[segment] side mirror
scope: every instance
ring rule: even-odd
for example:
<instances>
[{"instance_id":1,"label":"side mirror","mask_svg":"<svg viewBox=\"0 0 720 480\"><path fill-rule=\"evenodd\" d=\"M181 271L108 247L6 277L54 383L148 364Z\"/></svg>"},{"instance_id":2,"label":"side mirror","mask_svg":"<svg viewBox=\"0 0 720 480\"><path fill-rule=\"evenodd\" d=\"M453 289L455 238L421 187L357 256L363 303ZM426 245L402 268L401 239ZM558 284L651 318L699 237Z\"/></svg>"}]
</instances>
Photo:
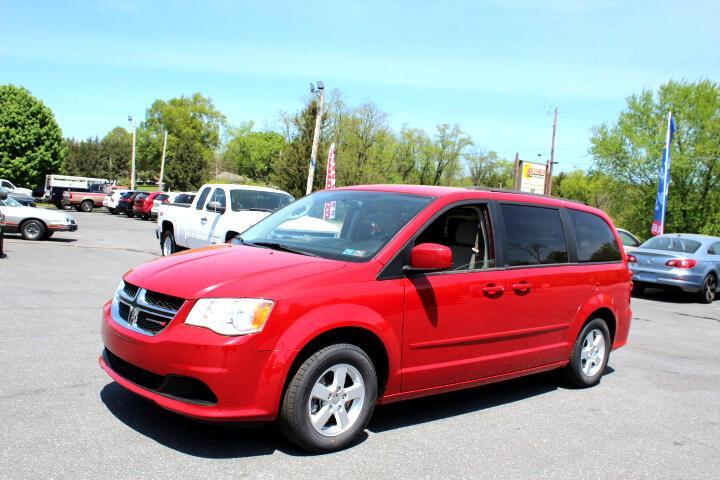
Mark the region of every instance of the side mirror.
<instances>
[{"instance_id":1,"label":"side mirror","mask_svg":"<svg viewBox=\"0 0 720 480\"><path fill-rule=\"evenodd\" d=\"M8 195L8 191L1 187L0 188L0 200L4 200L7 199Z\"/></svg>"},{"instance_id":2,"label":"side mirror","mask_svg":"<svg viewBox=\"0 0 720 480\"><path fill-rule=\"evenodd\" d=\"M417 273L437 271L451 268L453 264L452 253L451 249L447 246L433 243L424 243L414 247L411 252L410 265L404 266L403 270L407 273Z\"/></svg>"},{"instance_id":3,"label":"side mirror","mask_svg":"<svg viewBox=\"0 0 720 480\"><path fill-rule=\"evenodd\" d=\"M225 212L226 208L222 206L221 206L220 202L214 201L210 202L206 205L206 210L209 211L222 214Z\"/></svg>"}]
</instances>

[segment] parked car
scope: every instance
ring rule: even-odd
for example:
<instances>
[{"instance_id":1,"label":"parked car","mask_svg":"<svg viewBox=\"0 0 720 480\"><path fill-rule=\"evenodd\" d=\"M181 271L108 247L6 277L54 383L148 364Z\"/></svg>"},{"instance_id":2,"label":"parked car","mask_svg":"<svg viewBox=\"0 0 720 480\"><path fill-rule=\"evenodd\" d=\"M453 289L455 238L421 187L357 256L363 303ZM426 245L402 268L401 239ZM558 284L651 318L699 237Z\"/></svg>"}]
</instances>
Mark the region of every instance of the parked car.
<instances>
[{"instance_id":1,"label":"parked car","mask_svg":"<svg viewBox=\"0 0 720 480\"><path fill-rule=\"evenodd\" d=\"M638 247L642 242L634 235L628 231L621 228L617 228L617 231L622 242L623 248L626 253L633 249Z\"/></svg>"},{"instance_id":2,"label":"parked car","mask_svg":"<svg viewBox=\"0 0 720 480\"><path fill-rule=\"evenodd\" d=\"M159 208L163 204L171 204L182 207L187 208L192 204L195 196L195 192L168 192L165 198L159 198L163 196L159 196L153 201L153 205L151 209L151 218L153 221L157 220Z\"/></svg>"},{"instance_id":3,"label":"parked car","mask_svg":"<svg viewBox=\"0 0 720 480\"><path fill-rule=\"evenodd\" d=\"M34 198L30 196L20 193L11 192L7 195L12 198L23 206L31 207L35 207L36 205Z\"/></svg>"},{"instance_id":4,"label":"parked car","mask_svg":"<svg viewBox=\"0 0 720 480\"><path fill-rule=\"evenodd\" d=\"M630 274L613 225L606 213L580 204L537 195L443 187L386 185L342 188L317 192L288 205L248 229L229 243L179 253L141 265L127 272L103 310L101 367L119 384L169 410L200 419L264 422L276 420L291 442L311 451L337 450L352 444L369 422L375 405L467 388L553 369L562 369L571 384L586 388L600 382L611 350L626 345L631 321Z\"/></svg>"},{"instance_id":5,"label":"parked car","mask_svg":"<svg viewBox=\"0 0 720 480\"><path fill-rule=\"evenodd\" d=\"M134 202L136 195L143 192L133 191L128 191L120 195L117 205L115 209L117 214L127 214L129 210L132 217L132 210Z\"/></svg>"},{"instance_id":6,"label":"parked car","mask_svg":"<svg viewBox=\"0 0 720 480\"><path fill-rule=\"evenodd\" d=\"M120 199L121 195L129 191L130 190L124 189L116 189L111 192L107 195L103 201L103 206L105 206L111 214L117 214L117 210L118 202Z\"/></svg>"},{"instance_id":7,"label":"parked car","mask_svg":"<svg viewBox=\"0 0 720 480\"><path fill-rule=\"evenodd\" d=\"M12 197L9 196L3 200L0 200L0 211L5 218L3 230L6 233L20 233L25 240L41 240L49 238L56 232L61 231L77 231L77 224L74 218L70 215L66 213L42 208L36 208L24 206L19 203Z\"/></svg>"},{"instance_id":8,"label":"parked car","mask_svg":"<svg viewBox=\"0 0 720 480\"><path fill-rule=\"evenodd\" d=\"M665 234L648 239L637 248L631 250L628 255L629 265L633 275L633 291L638 294L648 287L671 288L694 294L700 303L711 303L715 300L720 274L720 237L691 234Z\"/></svg>"},{"instance_id":9,"label":"parked car","mask_svg":"<svg viewBox=\"0 0 720 480\"><path fill-rule=\"evenodd\" d=\"M94 189L87 191L63 191L61 199L61 206L64 208L70 206L74 207L76 211L80 212L80 211L88 213L93 211L94 208L103 206L104 201L108 194L105 190L105 186L99 186L100 190Z\"/></svg>"},{"instance_id":10,"label":"parked car","mask_svg":"<svg viewBox=\"0 0 720 480\"><path fill-rule=\"evenodd\" d=\"M150 219L151 211L153 204L154 200L160 197L167 198L167 194L163 192L151 192L143 195L139 195L135 197L133 208L133 214L144 219Z\"/></svg>"},{"instance_id":11,"label":"parked car","mask_svg":"<svg viewBox=\"0 0 720 480\"><path fill-rule=\"evenodd\" d=\"M202 186L189 209L171 205L163 205L159 208L156 235L160 241L161 251L164 256L185 248L196 248L226 242L263 218L294 200L290 194L276 189L243 185L225 184L207 184Z\"/></svg>"},{"instance_id":12,"label":"parked car","mask_svg":"<svg viewBox=\"0 0 720 480\"><path fill-rule=\"evenodd\" d=\"M8 180L4 179L0 179L0 186L7 191L9 195L14 193L17 194L32 197L32 190L27 188L16 187L13 183Z\"/></svg>"}]
</instances>

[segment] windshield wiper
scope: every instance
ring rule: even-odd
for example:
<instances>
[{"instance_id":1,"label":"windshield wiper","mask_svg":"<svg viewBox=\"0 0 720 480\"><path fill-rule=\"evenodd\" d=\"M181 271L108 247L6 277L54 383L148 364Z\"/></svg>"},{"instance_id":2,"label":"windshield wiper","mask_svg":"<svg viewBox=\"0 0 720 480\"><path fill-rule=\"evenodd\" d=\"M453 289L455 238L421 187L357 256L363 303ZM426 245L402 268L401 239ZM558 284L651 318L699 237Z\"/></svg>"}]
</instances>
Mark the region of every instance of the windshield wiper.
<instances>
[{"instance_id":1,"label":"windshield wiper","mask_svg":"<svg viewBox=\"0 0 720 480\"><path fill-rule=\"evenodd\" d=\"M253 211L257 211L270 212L274 211L272 209L262 208L256 207L252 207L254 208L247 208L242 210Z\"/></svg>"},{"instance_id":2,"label":"windshield wiper","mask_svg":"<svg viewBox=\"0 0 720 480\"><path fill-rule=\"evenodd\" d=\"M316 257L319 255L298 249L293 248L286 245L275 242L262 241L250 242L244 242L243 240L243 244L253 246L257 246L271 249L281 251L314 257Z\"/></svg>"}]
</instances>

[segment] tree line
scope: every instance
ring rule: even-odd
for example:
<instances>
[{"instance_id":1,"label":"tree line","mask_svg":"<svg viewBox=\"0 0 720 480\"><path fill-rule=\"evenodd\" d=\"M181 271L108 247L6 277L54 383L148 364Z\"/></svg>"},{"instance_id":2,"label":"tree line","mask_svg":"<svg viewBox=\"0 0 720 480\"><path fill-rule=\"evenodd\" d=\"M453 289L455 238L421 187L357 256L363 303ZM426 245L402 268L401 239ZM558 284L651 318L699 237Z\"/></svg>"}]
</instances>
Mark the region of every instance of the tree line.
<instances>
[{"instance_id":1,"label":"tree line","mask_svg":"<svg viewBox=\"0 0 720 480\"><path fill-rule=\"evenodd\" d=\"M629 97L616 122L599 124L592 129L589 151L594 163L588 171L562 172L553 179L553 194L577 200L607 210L617 224L647 238L654 208L658 170L665 134L667 111L673 111L679 126L671 148L672 164L666 231L720 234L720 85L707 79L694 82L669 81L656 91L647 90ZM194 189L223 171L239 175L244 182L277 187L298 197L304 194L318 101L310 95L295 113L281 113L275 127L258 129L252 122L232 126L209 98L197 93L167 100L156 100L148 109L137 130L137 178L151 183L158 179L164 131L168 132L165 181L168 188L176 190ZM395 132L389 124L388 114L371 101L349 106L339 91L330 93L321 124L322 135L313 187L323 188L328 145L336 143L337 185L376 183L406 183L431 185L513 187L513 163L482 147L457 124L441 123L431 132L405 125ZM47 172L110 178L125 183L129 179L131 133L119 126L100 138L64 139L51 111L22 87L0 86L0 177L25 185L38 186Z\"/></svg>"}]
</instances>

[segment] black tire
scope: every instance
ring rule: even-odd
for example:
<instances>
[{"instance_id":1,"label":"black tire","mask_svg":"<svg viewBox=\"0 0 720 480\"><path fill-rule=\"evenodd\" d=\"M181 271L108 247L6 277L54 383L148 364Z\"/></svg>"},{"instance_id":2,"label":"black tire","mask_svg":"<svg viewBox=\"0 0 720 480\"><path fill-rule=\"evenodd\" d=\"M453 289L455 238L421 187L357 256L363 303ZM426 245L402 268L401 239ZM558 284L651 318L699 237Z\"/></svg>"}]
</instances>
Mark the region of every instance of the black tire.
<instances>
[{"instance_id":1,"label":"black tire","mask_svg":"<svg viewBox=\"0 0 720 480\"><path fill-rule=\"evenodd\" d=\"M20 228L20 232L23 238L27 240L35 241L44 239L47 230L45 226L41 221L32 219L26 221L21 224Z\"/></svg>"},{"instance_id":2,"label":"black tire","mask_svg":"<svg viewBox=\"0 0 720 480\"><path fill-rule=\"evenodd\" d=\"M599 383L607 365L610 353L612 347L610 334L605 320L601 318L594 318L586 324L580 332L576 340L570 355L570 362L565 368L563 373L568 383L577 388L585 388L593 386ZM589 376L583 369L583 345L588 334L594 331L598 331L603 336L604 344L604 348L600 368Z\"/></svg>"},{"instance_id":3,"label":"black tire","mask_svg":"<svg viewBox=\"0 0 720 480\"><path fill-rule=\"evenodd\" d=\"M358 441L372 416L377 398L377 375L372 361L363 350L353 344L337 344L322 348L304 361L290 379L284 394L279 417L279 426L288 440L297 446L307 451L317 453L339 450L352 445ZM364 397L359 407L359 412L347 430L334 436L323 435L312 425L310 416L311 400L311 393L316 383L327 375L328 369L339 364L351 365L361 375L364 388ZM353 408L353 401L343 402L342 397L331 401L341 410L344 405L346 413ZM326 422L330 424L337 421L332 413ZM322 408L333 405L330 400Z\"/></svg>"},{"instance_id":4,"label":"black tire","mask_svg":"<svg viewBox=\"0 0 720 480\"><path fill-rule=\"evenodd\" d=\"M61 202L57 201L58 202L54 202L55 207L59 210L64 210L64 207Z\"/></svg>"},{"instance_id":5,"label":"black tire","mask_svg":"<svg viewBox=\"0 0 720 480\"><path fill-rule=\"evenodd\" d=\"M132 210L128 210L125 212L127 217L129 218L133 218L134 216L134 214Z\"/></svg>"},{"instance_id":6,"label":"black tire","mask_svg":"<svg viewBox=\"0 0 720 480\"><path fill-rule=\"evenodd\" d=\"M169 255L178 251L178 247L174 239L174 235L172 230L167 230L162 234L161 241L161 255L165 256Z\"/></svg>"},{"instance_id":7,"label":"black tire","mask_svg":"<svg viewBox=\"0 0 720 480\"><path fill-rule=\"evenodd\" d=\"M707 275L704 281L701 290L697 294L697 299L699 303L708 304L712 303L716 299L717 283L717 277L712 273Z\"/></svg>"},{"instance_id":8,"label":"black tire","mask_svg":"<svg viewBox=\"0 0 720 480\"><path fill-rule=\"evenodd\" d=\"M81 209L80 205L74 205L74 209L78 212L82 211L81 210Z\"/></svg>"},{"instance_id":9,"label":"black tire","mask_svg":"<svg viewBox=\"0 0 720 480\"><path fill-rule=\"evenodd\" d=\"M80 206L80 210L86 213L92 212L94 208L94 204L92 200L85 200L81 202Z\"/></svg>"},{"instance_id":10,"label":"black tire","mask_svg":"<svg viewBox=\"0 0 720 480\"><path fill-rule=\"evenodd\" d=\"M116 209L112 208L108 208L109 213L113 215L116 215L118 213Z\"/></svg>"}]
</instances>

